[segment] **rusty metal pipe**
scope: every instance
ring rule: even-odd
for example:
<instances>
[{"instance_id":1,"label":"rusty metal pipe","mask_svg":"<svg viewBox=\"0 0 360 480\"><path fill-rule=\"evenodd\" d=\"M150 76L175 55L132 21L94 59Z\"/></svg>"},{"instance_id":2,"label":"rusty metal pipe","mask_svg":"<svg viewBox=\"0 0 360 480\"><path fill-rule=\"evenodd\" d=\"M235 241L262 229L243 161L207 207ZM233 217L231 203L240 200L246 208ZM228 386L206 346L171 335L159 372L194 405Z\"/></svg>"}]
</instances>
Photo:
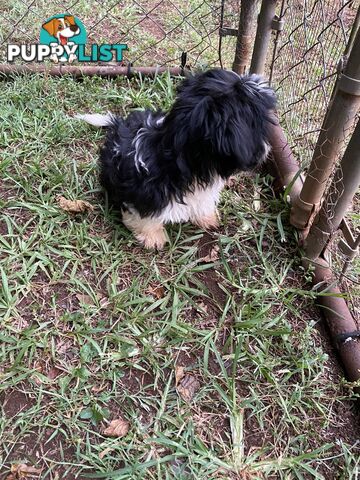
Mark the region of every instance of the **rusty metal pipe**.
<instances>
[{"instance_id":1,"label":"rusty metal pipe","mask_svg":"<svg viewBox=\"0 0 360 480\"><path fill-rule=\"evenodd\" d=\"M274 124L271 124L270 128L269 137L274 161L268 164L270 172L277 180L277 182L282 189L287 189L290 185L289 192L290 202L294 203L300 194L303 184L303 178L300 174L300 168L297 161L293 155L283 130L279 123L278 119L274 116Z\"/></svg>"},{"instance_id":2,"label":"rusty metal pipe","mask_svg":"<svg viewBox=\"0 0 360 480\"><path fill-rule=\"evenodd\" d=\"M265 70L267 52L270 41L272 29L272 23L274 19L276 8L277 0L263 0L259 16L253 52L251 61L250 72L253 73L263 74Z\"/></svg>"},{"instance_id":3,"label":"rusty metal pipe","mask_svg":"<svg viewBox=\"0 0 360 480\"><path fill-rule=\"evenodd\" d=\"M116 77L117 76L133 76L139 74L146 76L154 76L168 71L173 76L177 76L184 75L184 69L181 67L167 68L169 67L126 67L114 65L98 65L92 66L64 65L49 65L43 64L21 65L2 64L0 67L0 75L9 76L13 74L44 73L43 74L54 76L61 76L67 74L74 76L76 78L87 76Z\"/></svg>"},{"instance_id":4,"label":"rusty metal pipe","mask_svg":"<svg viewBox=\"0 0 360 480\"><path fill-rule=\"evenodd\" d=\"M241 7L235 55L232 70L239 74L244 74L250 63L252 49L253 35L253 27L258 4L258 0L241 0Z\"/></svg>"},{"instance_id":5,"label":"rusty metal pipe","mask_svg":"<svg viewBox=\"0 0 360 480\"><path fill-rule=\"evenodd\" d=\"M343 364L347 376L350 381L356 381L360 379L360 344L357 339L352 337L350 334L357 331L358 327L355 322L347 306L345 299L339 296L341 293L337 287L332 285L333 282L332 273L324 260L323 264L319 263L315 264L314 281L316 285L320 284L318 291L323 293L336 295L337 296L327 295L322 295L318 297L316 302L325 316L333 341Z\"/></svg>"}]
</instances>

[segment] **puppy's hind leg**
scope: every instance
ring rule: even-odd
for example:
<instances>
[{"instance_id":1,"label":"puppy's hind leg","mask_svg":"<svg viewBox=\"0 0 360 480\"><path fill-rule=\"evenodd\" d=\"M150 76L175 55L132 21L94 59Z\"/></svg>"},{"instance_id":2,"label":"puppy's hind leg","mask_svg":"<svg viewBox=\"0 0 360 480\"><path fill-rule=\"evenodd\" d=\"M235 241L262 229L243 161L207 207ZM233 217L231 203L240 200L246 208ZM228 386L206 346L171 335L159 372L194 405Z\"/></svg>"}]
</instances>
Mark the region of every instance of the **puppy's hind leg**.
<instances>
[{"instance_id":1,"label":"puppy's hind leg","mask_svg":"<svg viewBox=\"0 0 360 480\"><path fill-rule=\"evenodd\" d=\"M138 213L134 213L127 211L123 212L122 220L125 226L131 231L132 231L137 240L149 249L162 249L167 241L165 230L163 224L154 218L150 217L146 217L142 218Z\"/></svg>"}]
</instances>

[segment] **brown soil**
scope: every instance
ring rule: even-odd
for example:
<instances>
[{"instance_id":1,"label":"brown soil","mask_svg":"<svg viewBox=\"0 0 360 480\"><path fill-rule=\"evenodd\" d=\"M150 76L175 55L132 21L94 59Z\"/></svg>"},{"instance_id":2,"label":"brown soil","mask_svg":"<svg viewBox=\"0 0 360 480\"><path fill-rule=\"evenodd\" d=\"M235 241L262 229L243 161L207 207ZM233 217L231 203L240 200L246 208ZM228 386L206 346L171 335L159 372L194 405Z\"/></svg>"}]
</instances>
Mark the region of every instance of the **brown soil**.
<instances>
[{"instance_id":1,"label":"brown soil","mask_svg":"<svg viewBox=\"0 0 360 480\"><path fill-rule=\"evenodd\" d=\"M52 462L60 462L64 460L68 461L74 457L75 451L66 439L61 431L57 431L55 437L53 428L48 428L41 436L36 426L31 433L26 434L14 443L8 445L10 452L6 460L5 466L0 471L0 480L5 480L9 474L9 468L12 463L26 463L31 466L45 469L45 464L42 460L45 456L47 460L46 465L49 466ZM21 391L9 390L4 394L0 394L0 402L3 406L4 414L6 418L11 418L16 416L21 412L25 412L34 406L34 400ZM64 478L65 470L62 466L58 466L49 473L45 478L49 480L54 480L57 478ZM70 472L66 472L66 480L73 480L77 477ZM19 434L19 426L14 430L14 434Z\"/></svg>"}]
</instances>

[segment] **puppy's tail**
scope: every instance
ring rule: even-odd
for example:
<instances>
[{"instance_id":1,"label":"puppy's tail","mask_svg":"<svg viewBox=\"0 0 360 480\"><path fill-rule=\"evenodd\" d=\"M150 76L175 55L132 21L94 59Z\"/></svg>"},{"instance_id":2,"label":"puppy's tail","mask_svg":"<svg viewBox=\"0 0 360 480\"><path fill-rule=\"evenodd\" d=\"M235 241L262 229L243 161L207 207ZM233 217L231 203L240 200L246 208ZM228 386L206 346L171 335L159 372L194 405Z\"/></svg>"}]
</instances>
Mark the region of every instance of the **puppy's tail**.
<instances>
[{"instance_id":1,"label":"puppy's tail","mask_svg":"<svg viewBox=\"0 0 360 480\"><path fill-rule=\"evenodd\" d=\"M107 114L79 114L75 115L75 118L82 120L96 127L106 127L110 126L113 122L115 118L114 115L108 112Z\"/></svg>"}]
</instances>

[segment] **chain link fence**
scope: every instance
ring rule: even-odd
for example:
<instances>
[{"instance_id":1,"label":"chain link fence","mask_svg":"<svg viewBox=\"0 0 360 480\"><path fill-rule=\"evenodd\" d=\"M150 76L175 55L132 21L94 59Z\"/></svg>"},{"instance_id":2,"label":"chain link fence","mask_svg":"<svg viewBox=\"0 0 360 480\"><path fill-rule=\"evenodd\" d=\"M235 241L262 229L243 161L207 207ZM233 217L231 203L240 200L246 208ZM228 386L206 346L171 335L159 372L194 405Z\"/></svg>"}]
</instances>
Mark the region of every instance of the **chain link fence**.
<instances>
[{"instance_id":1,"label":"chain link fence","mask_svg":"<svg viewBox=\"0 0 360 480\"><path fill-rule=\"evenodd\" d=\"M348 180L344 180L340 161L357 123L356 101L353 108L334 111L328 110L334 95L335 87L346 64L351 50L353 37L356 32L359 21L358 11L360 6L359 0L282 0L278 5L277 13L278 19L284 23L282 31L273 32L273 43L268 54L267 73L278 97L278 109L282 126L285 131L292 151L299 162L307 179L313 179L313 189L324 192L323 199L310 200L317 197L308 191L307 202L303 203L304 207L311 204L322 206L319 223L310 233L307 251L312 253L313 261L321 253L321 245L327 245L327 259L339 278L343 278L349 263L349 255L354 254L356 232L360 226L359 217L355 208L347 212L347 222L341 222L341 228L346 235L340 235L339 226L339 203L349 187ZM352 281L357 274L359 266L355 263L350 274ZM324 132L325 124L328 131ZM358 204L355 197L354 205Z\"/></svg>"},{"instance_id":2,"label":"chain link fence","mask_svg":"<svg viewBox=\"0 0 360 480\"><path fill-rule=\"evenodd\" d=\"M309 165L337 76L344 60L344 54L360 1L346 0L334 0L330 1L318 0L283 0L279 10L279 16L284 22L284 31L275 34L275 40L269 64L269 76L278 96L282 124L287 134L292 149L304 167Z\"/></svg>"},{"instance_id":3,"label":"chain link fence","mask_svg":"<svg viewBox=\"0 0 360 480\"><path fill-rule=\"evenodd\" d=\"M232 59L234 48L234 37L221 38L219 34L222 25L232 26L238 19L240 8L240 0L192 0L188 3L177 0L126 0L122 1L108 0L77 0L69 2L56 0L14 0L10 2L0 2L0 15L1 19L0 34L0 62L5 62L7 44L38 43L41 27L47 18L57 14L68 13L79 18L86 27L88 38L88 44L115 43L127 43L129 50L125 53L124 64L130 63L136 66L179 66L183 52L187 53L186 60L189 67L219 66L221 53L228 65Z\"/></svg>"}]
</instances>

